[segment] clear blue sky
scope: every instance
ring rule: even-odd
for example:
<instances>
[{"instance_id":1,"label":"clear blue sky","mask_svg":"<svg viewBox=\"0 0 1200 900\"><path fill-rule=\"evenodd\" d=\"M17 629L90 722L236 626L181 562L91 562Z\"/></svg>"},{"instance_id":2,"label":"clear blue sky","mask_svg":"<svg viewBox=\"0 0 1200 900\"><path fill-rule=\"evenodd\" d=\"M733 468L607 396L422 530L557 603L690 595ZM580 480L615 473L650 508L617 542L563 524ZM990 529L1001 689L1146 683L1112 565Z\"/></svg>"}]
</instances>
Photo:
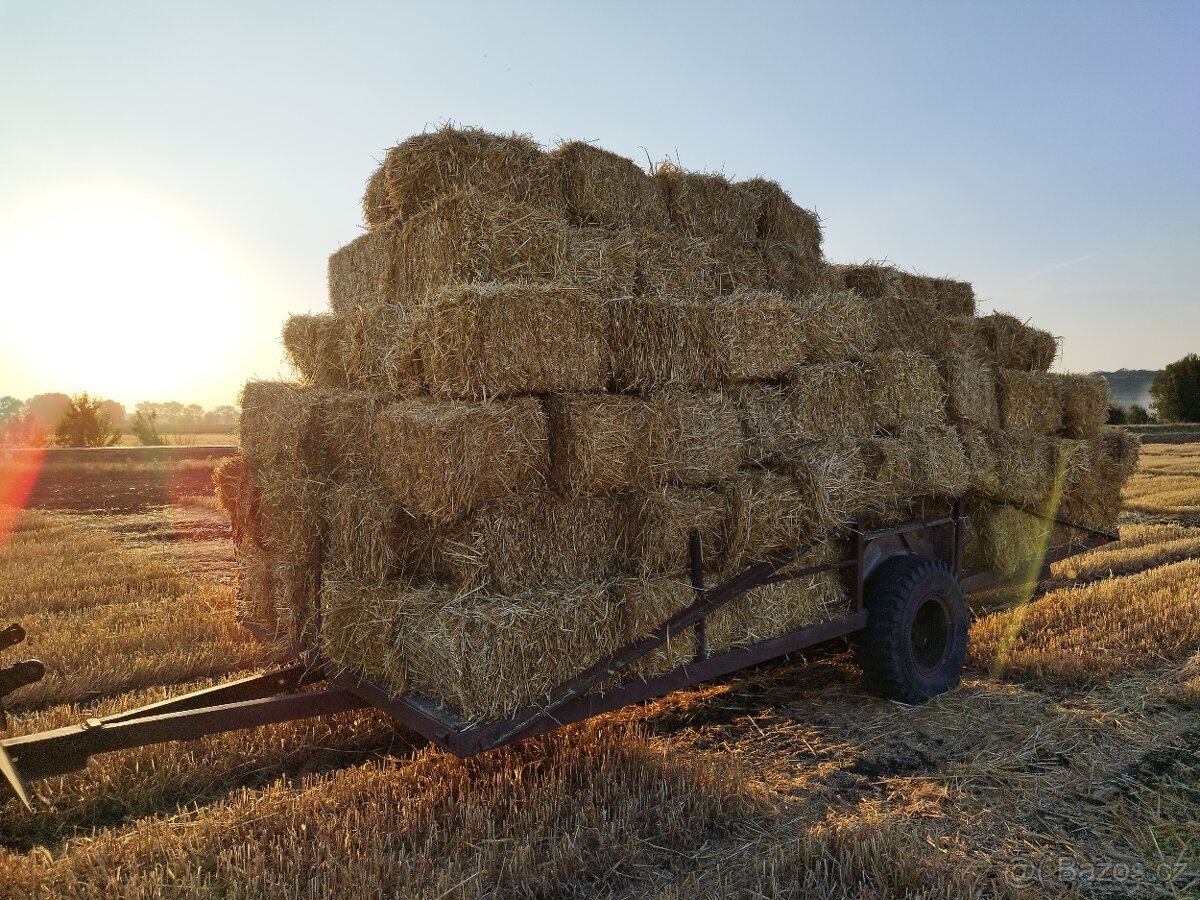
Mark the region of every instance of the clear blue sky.
<instances>
[{"instance_id":1,"label":"clear blue sky","mask_svg":"<svg viewBox=\"0 0 1200 900\"><path fill-rule=\"evenodd\" d=\"M325 257L359 233L361 188L386 146L444 120L530 134L539 140L588 139L643 162L672 156L690 168L772 177L824 218L827 256L835 262L885 258L905 267L974 281L984 308L1008 310L1064 337L1064 369L1155 368L1200 347L1200 2L512 3L0 2L0 261L19 276L1 273L0 394L89 388L129 404L145 399L228 403L244 379L282 371L278 334L285 315L325 306ZM104 336L119 356L54 367L55 335L73 330Z\"/></svg>"}]
</instances>

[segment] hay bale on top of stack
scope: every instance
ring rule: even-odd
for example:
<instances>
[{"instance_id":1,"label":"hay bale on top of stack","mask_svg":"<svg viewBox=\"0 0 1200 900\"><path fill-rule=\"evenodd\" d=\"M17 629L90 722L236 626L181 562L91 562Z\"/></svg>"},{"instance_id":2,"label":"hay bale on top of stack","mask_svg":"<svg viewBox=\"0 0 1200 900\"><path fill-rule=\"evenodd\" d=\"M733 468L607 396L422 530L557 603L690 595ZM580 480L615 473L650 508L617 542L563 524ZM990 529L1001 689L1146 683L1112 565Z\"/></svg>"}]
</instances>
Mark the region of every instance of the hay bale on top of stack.
<instances>
[{"instance_id":1,"label":"hay bale on top of stack","mask_svg":"<svg viewBox=\"0 0 1200 900\"><path fill-rule=\"evenodd\" d=\"M512 713L692 601L686 577L688 533L699 530L709 570L729 573L782 547L818 542L808 559L830 559L843 549L821 538L833 526L895 501L956 496L968 487L1033 508L1045 503L1063 481L1064 504L1092 523L1105 523L1117 512L1105 476L1128 464L1129 449L1118 435L1100 431L1104 385L1083 377L1048 375L1054 339L1004 315L976 318L971 285L875 266L829 266L821 256L819 221L768 180L738 182L667 166L650 176L622 157L576 142L548 154L527 138L445 128L394 147L368 184L363 208L369 230L329 259L330 314L292 317L283 340L302 378L294 384L251 382L243 392L242 458L221 470L221 495L232 509L242 571L240 616L291 642L314 648L396 691L422 692L474 722ZM707 629L711 649L735 648L840 613L848 600L838 577L826 574L758 589L716 614ZM979 509L977 556L992 566L1014 545L997 536L1002 516ZM691 640L679 640L637 664L631 678L663 671L691 658Z\"/></svg>"}]
</instances>

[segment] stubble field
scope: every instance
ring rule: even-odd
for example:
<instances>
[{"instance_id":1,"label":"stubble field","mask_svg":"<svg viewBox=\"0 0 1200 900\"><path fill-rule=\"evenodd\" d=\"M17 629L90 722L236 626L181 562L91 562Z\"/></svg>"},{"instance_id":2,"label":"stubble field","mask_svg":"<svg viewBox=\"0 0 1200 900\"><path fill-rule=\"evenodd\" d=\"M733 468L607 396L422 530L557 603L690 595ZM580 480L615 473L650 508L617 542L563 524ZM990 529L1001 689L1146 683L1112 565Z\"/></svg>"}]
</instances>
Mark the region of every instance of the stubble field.
<instances>
[{"instance_id":1,"label":"stubble field","mask_svg":"<svg viewBox=\"0 0 1200 900\"><path fill-rule=\"evenodd\" d=\"M0 897L76 897L820 897L1197 896L1200 883L1200 444L1148 445L1130 487L1121 543L1058 564L1050 590L1013 609L977 613L969 672L959 688L920 708L907 707L864 694L844 645L744 673L473 760L458 761L369 711L103 756L81 773L38 782L35 813L10 802L0 807ZM62 509L0 510L0 624L19 620L31 634L22 651L47 663L47 678L9 697L9 736L74 723L262 669L277 661L233 624L232 554L224 518L193 490L168 506L101 514Z\"/></svg>"}]
</instances>

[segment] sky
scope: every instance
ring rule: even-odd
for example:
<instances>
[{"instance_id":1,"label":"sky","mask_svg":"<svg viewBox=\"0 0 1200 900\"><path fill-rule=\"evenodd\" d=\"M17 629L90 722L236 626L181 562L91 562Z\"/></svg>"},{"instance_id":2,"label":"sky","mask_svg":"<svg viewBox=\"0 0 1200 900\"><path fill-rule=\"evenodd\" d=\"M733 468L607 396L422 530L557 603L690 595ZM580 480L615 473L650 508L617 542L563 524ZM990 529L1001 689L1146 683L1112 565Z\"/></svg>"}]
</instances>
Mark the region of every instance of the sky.
<instances>
[{"instance_id":1,"label":"sky","mask_svg":"<svg viewBox=\"0 0 1200 900\"><path fill-rule=\"evenodd\" d=\"M69 2L0 0L0 395L85 390L126 403L176 400L212 406L232 402L245 380L288 373L278 335L288 314L326 309L325 259L362 232L361 189L389 145L445 122L528 133L547 146L569 139L589 140L644 163L671 158L692 169L773 178L823 219L826 257L837 263L883 258L903 268L973 281L982 311L1005 310L1061 336L1063 371L1156 368L1200 348L1200 2L1008 2L566 3Z\"/></svg>"}]
</instances>

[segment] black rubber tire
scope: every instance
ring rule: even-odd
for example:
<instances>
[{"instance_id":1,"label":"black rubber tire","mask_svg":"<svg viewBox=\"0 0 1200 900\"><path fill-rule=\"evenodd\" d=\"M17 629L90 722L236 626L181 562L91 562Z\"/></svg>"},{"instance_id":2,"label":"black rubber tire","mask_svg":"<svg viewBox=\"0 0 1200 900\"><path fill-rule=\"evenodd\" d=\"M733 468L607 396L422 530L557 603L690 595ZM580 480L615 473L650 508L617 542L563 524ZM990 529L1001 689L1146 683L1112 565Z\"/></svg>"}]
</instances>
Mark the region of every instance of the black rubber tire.
<instances>
[{"instance_id":1,"label":"black rubber tire","mask_svg":"<svg viewBox=\"0 0 1200 900\"><path fill-rule=\"evenodd\" d=\"M905 554L885 561L871 575L864 587L864 600L868 615L867 626L854 637L856 659L863 672L866 688L879 695L911 704L922 703L954 687L960 679L967 649L969 617L962 591L950 568L939 560Z\"/></svg>"}]
</instances>

